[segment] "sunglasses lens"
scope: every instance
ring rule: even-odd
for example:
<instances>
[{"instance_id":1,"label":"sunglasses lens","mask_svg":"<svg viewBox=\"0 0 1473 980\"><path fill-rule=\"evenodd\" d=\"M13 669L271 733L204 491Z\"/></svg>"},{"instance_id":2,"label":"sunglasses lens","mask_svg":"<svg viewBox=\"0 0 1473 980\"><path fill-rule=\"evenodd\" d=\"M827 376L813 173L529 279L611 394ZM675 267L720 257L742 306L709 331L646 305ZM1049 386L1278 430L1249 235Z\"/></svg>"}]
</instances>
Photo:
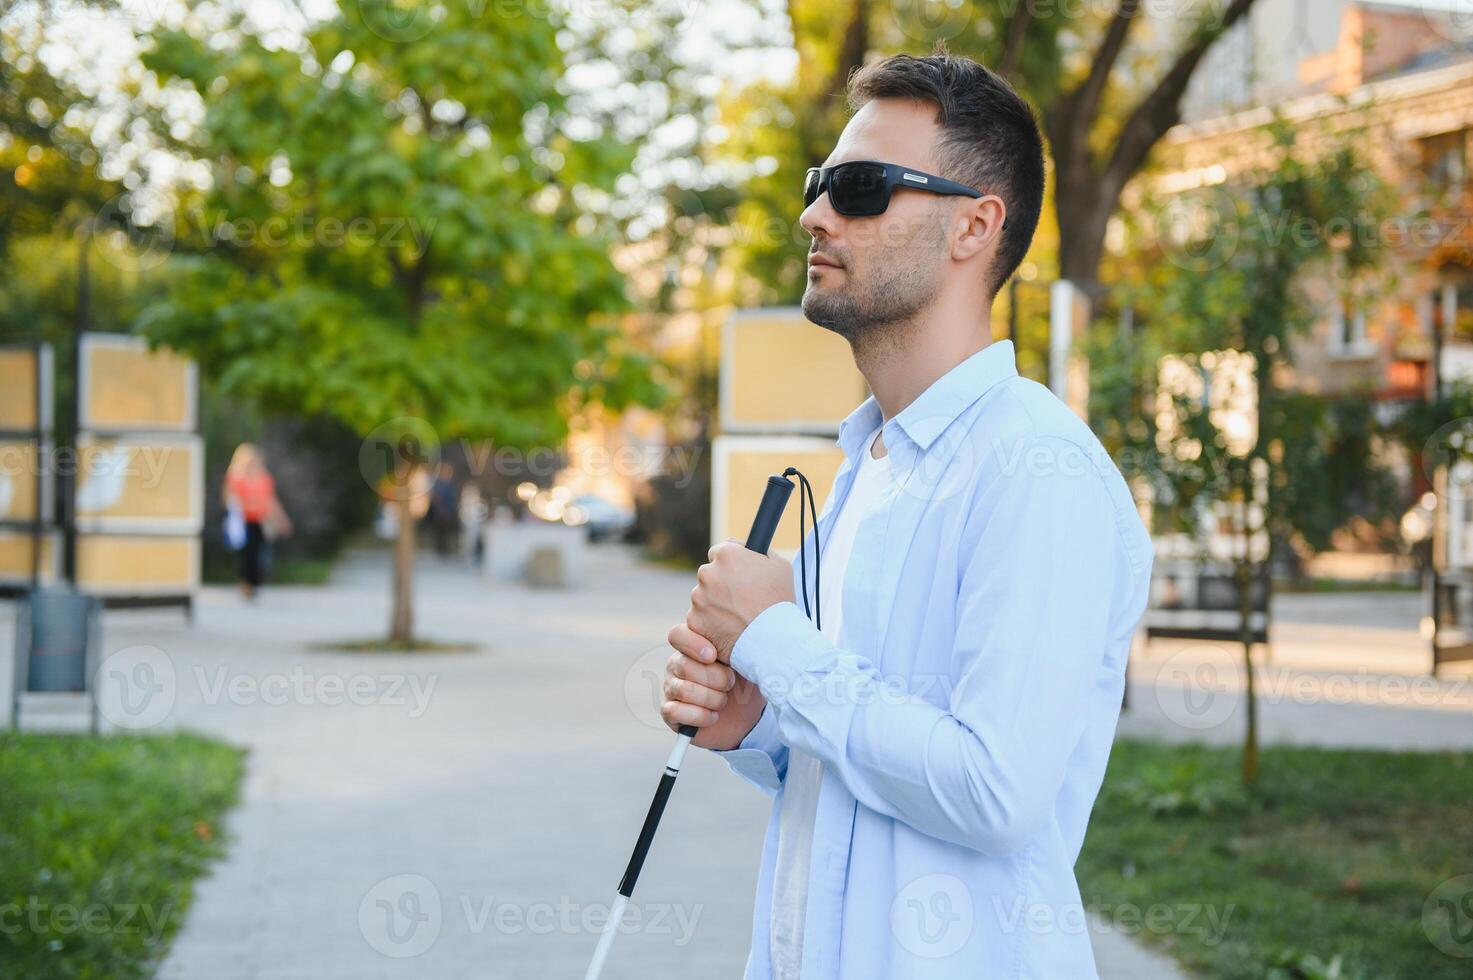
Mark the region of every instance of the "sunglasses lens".
<instances>
[{"instance_id":1,"label":"sunglasses lens","mask_svg":"<svg viewBox=\"0 0 1473 980\"><path fill-rule=\"evenodd\" d=\"M804 206L808 207L816 200L820 193L820 170L816 168L809 168L806 173L804 191Z\"/></svg>"},{"instance_id":2,"label":"sunglasses lens","mask_svg":"<svg viewBox=\"0 0 1473 980\"><path fill-rule=\"evenodd\" d=\"M852 163L838 165L834 170L830 183L831 202L838 213L852 216L871 216L883 213L888 205L889 197L884 168L866 163Z\"/></svg>"}]
</instances>

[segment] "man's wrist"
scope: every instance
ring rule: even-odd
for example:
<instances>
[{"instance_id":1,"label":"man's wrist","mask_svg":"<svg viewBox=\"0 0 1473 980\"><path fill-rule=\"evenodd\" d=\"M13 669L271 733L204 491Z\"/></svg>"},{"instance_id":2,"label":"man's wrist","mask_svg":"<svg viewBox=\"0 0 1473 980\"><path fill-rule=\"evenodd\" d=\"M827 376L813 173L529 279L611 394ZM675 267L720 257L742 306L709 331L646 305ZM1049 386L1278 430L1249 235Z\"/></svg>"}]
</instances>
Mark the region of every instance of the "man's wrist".
<instances>
[{"instance_id":1,"label":"man's wrist","mask_svg":"<svg viewBox=\"0 0 1473 980\"><path fill-rule=\"evenodd\" d=\"M730 663L731 667L758 687L771 707L781 709L786 694L805 669L807 647L816 639L823 638L793 601L782 601L769 606L754 618L734 643Z\"/></svg>"}]
</instances>

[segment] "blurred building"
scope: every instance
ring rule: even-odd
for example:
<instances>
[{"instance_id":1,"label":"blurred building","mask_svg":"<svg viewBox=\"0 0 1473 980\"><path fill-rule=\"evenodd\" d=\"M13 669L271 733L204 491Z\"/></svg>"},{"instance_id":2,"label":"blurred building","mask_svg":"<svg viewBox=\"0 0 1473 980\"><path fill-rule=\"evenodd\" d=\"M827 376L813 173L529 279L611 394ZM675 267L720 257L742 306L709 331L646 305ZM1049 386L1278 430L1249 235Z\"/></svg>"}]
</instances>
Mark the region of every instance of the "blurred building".
<instances>
[{"instance_id":1,"label":"blurred building","mask_svg":"<svg viewBox=\"0 0 1473 980\"><path fill-rule=\"evenodd\" d=\"M1307 285L1321 310L1312 332L1295 351L1295 375L1287 383L1322 393L1363 391L1387 405L1433 394L1440 378L1473 380L1473 194L1468 171L1473 157L1473 18L1457 19L1433 0L1416 7L1320 0L1260 0L1254 17L1224 41L1191 96L1189 121L1173 129L1160 145L1156 190L1167 194L1225 184L1237 173L1263 161L1269 139L1264 128L1275 113L1302 129L1306 147L1360 129L1356 143L1400 196L1395 219L1378 221L1364 215L1348 216L1346 226L1321 233L1379 236L1389 248L1388 268L1373 283L1337 281L1333 274Z\"/></svg>"},{"instance_id":2,"label":"blurred building","mask_svg":"<svg viewBox=\"0 0 1473 980\"><path fill-rule=\"evenodd\" d=\"M1315 91L1335 90L1329 82L1338 77L1343 92L1390 71L1403 70L1415 57L1439 57L1439 48L1473 39L1473 19L1464 0L1387 0L1375 3L1346 0L1256 0L1251 10L1208 51L1183 100L1183 119L1193 122L1255 107L1275 104ZM1182 0L1168 18L1179 26L1220 13L1221 6L1209 0ZM1362 42L1346 45L1348 31Z\"/></svg>"}]
</instances>

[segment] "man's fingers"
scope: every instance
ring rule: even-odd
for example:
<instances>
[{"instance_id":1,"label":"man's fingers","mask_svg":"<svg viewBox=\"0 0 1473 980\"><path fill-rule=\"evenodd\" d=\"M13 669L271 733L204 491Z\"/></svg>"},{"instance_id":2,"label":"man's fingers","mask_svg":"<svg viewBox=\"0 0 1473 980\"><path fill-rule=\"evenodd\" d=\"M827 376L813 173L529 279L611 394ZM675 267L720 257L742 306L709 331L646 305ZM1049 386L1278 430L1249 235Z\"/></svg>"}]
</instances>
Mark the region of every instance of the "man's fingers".
<instances>
[{"instance_id":1,"label":"man's fingers","mask_svg":"<svg viewBox=\"0 0 1473 980\"><path fill-rule=\"evenodd\" d=\"M666 700L662 705L661 714L666 724L674 730L683 725L693 725L697 727L707 727L715 724L719 717L715 711L682 702Z\"/></svg>"},{"instance_id":2,"label":"man's fingers","mask_svg":"<svg viewBox=\"0 0 1473 980\"><path fill-rule=\"evenodd\" d=\"M672 647L687 656L707 664L714 663L716 659L716 652L713 645L704 637L694 631L685 623L680 623L671 628L666 639Z\"/></svg>"},{"instance_id":3,"label":"man's fingers","mask_svg":"<svg viewBox=\"0 0 1473 980\"><path fill-rule=\"evenodd\" d=\"M718 711L725 706L727 699L726 691L711 688L697 682L667 674L664 680L663 692L666 699L694 705Z\"/></svg>"},{"instance_id":4,"label":"man's fingers","mask_svg":"<svg viewBox=\"0 0 1473 980\"><path fill-rule=\"evenodd\" d=\"M735 671L723 664L704 664L677 651L672 653L666 664L666 676L688 680L714 690L724 692L730 691L735 685L736 679Z\"/></svg>"},{"instance_id":5,"label":"man's fingers","mask_svg":"<svg viewBox=\"0 0 1473 980\"><path fill-rule=\"evenodd\" d=\"M715 561L717 551L733 545L741 546L742 542L738 538L732 537L728 537L724 541L712 546L708 551L708 561Z\"/></svg>"}]
</instances>

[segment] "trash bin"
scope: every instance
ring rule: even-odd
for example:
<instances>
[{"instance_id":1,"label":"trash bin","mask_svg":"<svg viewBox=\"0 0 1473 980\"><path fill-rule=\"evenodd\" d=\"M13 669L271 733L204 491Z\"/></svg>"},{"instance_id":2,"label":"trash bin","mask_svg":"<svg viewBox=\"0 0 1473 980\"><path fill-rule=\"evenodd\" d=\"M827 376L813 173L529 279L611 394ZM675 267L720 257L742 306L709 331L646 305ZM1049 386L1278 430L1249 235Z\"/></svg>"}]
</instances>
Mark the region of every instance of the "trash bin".
<instances>
[{"instance_id":1,"label":"trash bin","mask_svg":"<svg viewBox=\"0 0 1473 980\"><path fill-rule=\"evenodd\" d=\"M24 676L18 692L53 693L81 693L89 691L91 655L95 647L94 638L99 606L98 599L68 589L45 588L32 591L20 602L20 614L17 620L16 655Z\"/></svg>"}]
</instances>

